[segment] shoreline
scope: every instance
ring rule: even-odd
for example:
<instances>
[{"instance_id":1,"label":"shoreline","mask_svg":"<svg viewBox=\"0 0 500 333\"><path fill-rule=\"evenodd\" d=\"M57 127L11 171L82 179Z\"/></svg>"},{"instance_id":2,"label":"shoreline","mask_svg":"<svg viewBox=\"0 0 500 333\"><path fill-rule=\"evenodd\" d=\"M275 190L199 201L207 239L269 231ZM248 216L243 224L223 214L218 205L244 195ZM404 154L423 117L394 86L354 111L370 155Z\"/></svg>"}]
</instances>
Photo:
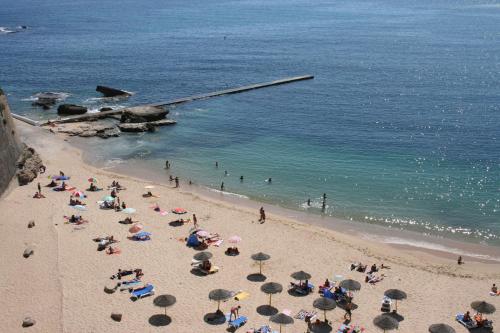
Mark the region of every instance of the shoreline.
<instances>
[{"instance_id":1,"label":"shoreline","mask_svg":"<svg viewBox=\"0 0 500 333\"><path fill-rule=\"evenodd\" d=\"M380 303L384 290L396 288L406 291L408 298L399 304L398 309L405 317L398 330L403 333L423 332L431 323L446 322L459 330L460 325L450 318L458 312L468 309L471 301L482 299L495 303L500 299L488 296L489 288L500 279L499 266L477 260L467 260L465 265L457 265L454 258L389 245L348 232L328 229L301 219L270 212L264 225L258 222L257 209L234 202L197 193L187 186L176 189L171 185L142 179L94 167L83 162L82 151L52 133L24 124L16 124L22 139L40 154L48 172L28 186L17 186L13 181L11 188L0 200L0 208L4 213L2 223L5 236L0 248L7 259L0 269L6 283L0 284L0 290L6 297L0 302L8 311L4 326L6 331L17 331L24 317L29 316L37 321L34 332L91 332L105 330L109 332L137 331L158 332L151 320L163 311L152 304L153 298L162 294L173 294L178 302L166 311L172 320L166 329L172 332L185 332L187 327L196 332L221 332L226 326L209 325L204 318L215 310L216 304L206 299L210 290L221 288L246 291L251 295L240 303L233 300L220 304L224 313L237 304L242 305L242 314L248 317L247 328L268 324L277 328L260 309L270 298L261 292L262 283L250 279L260 268L251 258L251 254L261 251L272 256L263 266L266 282L281 282L284 292L273 297L273 304L278 311L290 310L293 316L302 309L310 311L317 293L299 297L285 290L292 272L304 270L312 275L310 282L318 286L326 279L356 279L362 284L361 290L356 292L353 324L361 324L368 332L377 331L371 320L380 313ZM54 192L44 188L45 199L32 199L37 182L48 183L47 175L57 174L60 169L70 176L69 185L81 189L88 187L87 177L96 177L101 188L116 179L127 188L118 196L137 212L130 216L144 225L144 229L152 234L150 241L140 242L130 240L129 227L117 222L127 215L109 210L99 209L96 202L108 192L87 192L87 209L80 214L90 222L81 226L64 223L63 215L81 213L68 205L69 193ZM186 246L185 239L193 225L173 223L180 217L169 212L175 207L181 207L198 216L198 221L204 230L217 233L224 242L220 247L208 246L215 264L220 268L217 274L201 276L192 272L191 258L197 251ZM129 293L117 291L111 295L102 290L116 282L109 278L119 268L141 268L144 273L143 283L152 283L155 288L155 296L131 302ZM382 279L376 284L365 283L365 274L350 269L351 263L358 263L391 266L376 273ZM97 250L93 238L113 234L122 253L110 256ZM234 257L225 255L229 237L237 234L243 239L238 245L241 255ZM334 330L344 322L343 310L339 308L328 315ZM304 332L306 324L298 319L285 332ZM35 245L35 254L26 260L21 254L28 244ZM153 192L160 198L142 198L146 185L154 185ZM118 323L109 318L111 313L123 313L123 321ZM156 202L167 212L163 216L151 208ZM29 230L26 225L32 218L37 225ZM500 318L497 313L488 317L497 323Z\"/></svg>"},{"instance_id":2,"label":"shoreline","mask_svg":"<svg viewBox=\"0 0 500 333\"><path fill-rule=\"evenodd\" d=\"M500 247L487 244L482 244L426 234L411 230L407 230L352 220L351 221L331 216L316 214L303 210L297 210L259 201L241 194L230 192L225 192L202 185L194 184L190 185L185 181L181 180L180 192L192 193L203 198L240 206L257 211L261 206L265 206L266 212L297 222L302 220L305 224L317 226L347 235L358 237L376 242L409 252L416 251L446 259L455 261L460 254L465 260L493 264L500 264ZM145 168L151 172L151 168L146 160L126 160L125 162L105 169L110 172L126 175L134 178L168 186L170 182L165 169L161 168L148 175L141 172ZM85 149L85 138L75 138L67 138L68 143L80 151L84 162L94 167L103 168L105 163L93 163L91 152Z\"/></svg>"}]
</instances>

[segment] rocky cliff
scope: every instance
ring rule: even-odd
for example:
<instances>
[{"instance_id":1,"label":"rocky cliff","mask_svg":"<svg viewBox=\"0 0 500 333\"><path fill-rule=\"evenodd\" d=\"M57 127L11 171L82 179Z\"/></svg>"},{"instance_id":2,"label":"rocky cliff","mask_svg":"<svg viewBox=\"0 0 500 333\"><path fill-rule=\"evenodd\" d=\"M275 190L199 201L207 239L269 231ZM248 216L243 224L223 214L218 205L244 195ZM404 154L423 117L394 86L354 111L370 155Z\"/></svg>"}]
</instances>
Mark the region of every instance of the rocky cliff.
<instances>
[{"instance_id":1,"label":"rocky cliff","mask_svg":"<svg viewBox=\"0 0 500 333\"><path fill-rule=\"evenodd\" d=\"M17 161L23 148L18 136L16 130L10 111L6 97L0 88L0 195L4 191L15 174L17 170Z\"/></svg>"}]
</instances>

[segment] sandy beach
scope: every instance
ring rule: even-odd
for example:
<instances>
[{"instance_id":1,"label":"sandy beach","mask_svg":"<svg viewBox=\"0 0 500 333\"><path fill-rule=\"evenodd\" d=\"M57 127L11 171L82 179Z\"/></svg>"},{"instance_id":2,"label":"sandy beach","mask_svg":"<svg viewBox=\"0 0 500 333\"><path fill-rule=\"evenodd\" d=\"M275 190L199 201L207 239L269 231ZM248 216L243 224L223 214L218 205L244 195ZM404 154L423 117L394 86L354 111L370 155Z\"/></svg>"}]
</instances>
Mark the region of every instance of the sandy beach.
<instances>
[{"instance_id":1,"label":"sandy beach","mask_svg":"<svg viewBox=\"0 0 500 333\"><path fill-rule=\"evenodd\" d=\"M273 304L279 311L290 310L293 317L301 310L313 311L312 302L318 297L317 288L327 277L332 281L337 274L361 282L361 290L355 293L353 302L359 306L353 312L352 323L364 327L367 332L379 332L371 321L379 314L384 291L393 288L404 290L409 298L398 303L398 312L405 318L400 323L399 332L426 332L430 324L444 322L461 332L467 331L454 320L455 314L469 310L471 301L485 300L500 308L500 297L489 296L491 285L500 281L499 263L466 260L466 265L458 266L455 258L390 246L323 228L306 224L270 213L264 225L258 222L258 211L189 192L187 187L173 188L172 184L161 184L109 172L84 164L81 151L47 131L16 122L22 139L39 152L47 168L47 172L29 185L20 188L14 182L0 200L2 235L1 249L3 261L0 271L3 278L0 284L3 326L3 332L22 332L21 322L28 315L36 320L36 325L24 330L36 332L225 332L228 324L212 325L204 321L205 314L216 311L217 303L208 299L209 290L221 288L233 291L244 290L251 295L243 301L228 300L220 305L225 314L236 304L241 304L240 314L248 317L248 323L237 331L242 332L268 324L279 330L278 325L269 323L269 317L258 313L255 309L268 302L268 296L259 290L263 282L248 281L247 275L258 272L259 267L249 256L260 251L272 256L263 266L266 282L277 282L283 285L283 292L273 296ZM68 205L69 192L55 192L43 187L44 199L32 199L38 181L44 186L51 181L45 176L58 174L60 169L71 178L67 184L81 190L87 189L89 176L97 178L99 187L107 187L114 179L127 188L119 193L120 199L138 211L131 217L144 225L144 230L152 233L151 241L139 242L129 240L129 226L117 223L127 216L123 213L99 209L98 201L110 191L86 192L87 211L78 211ZM178 302L166 311L173 321L166 327L155 327L149 323L151 315L162 314L164 310L153 305L154 296L132 301L128 292L105 293L103 288L115 282L109 278L120 268L140 268L144 271L143 281L155 285L155 295L173 294ZM195 213L203 230L219 234L224 241L220 247L209 246L208 251L213 252L213 263L221 269L208 277L191 273L191 260L196 251L186 246L185 238L193 226L192 222L179 226L170 223L180 217L170 212L174 207L184 207L188 212L184 219ZM301 270L310 273L316 289L313 294L300 297L287 293L292 273ZM372 285L364 282L365 274L349 270L352 262L361 262L368 265L384 263L392 268L380 270L377 275L385 274L384 280ZM98 251L93 238L112 234L117 239L121 254L108 255ZM234 257L227 256L223 253L229 245L226 239L236 234L243 239L238 245L241 255ZM337 308L327 314L334 333L344 321L344 310ZM77 226L65 223L63 216L79 213L90 223ZM295 319L295 324L284 327L284 332L305 332L307 327L303 320ZM154 185L152 192L160 198L142 198L146 185ZM26 259L21 255L28 245L34 246L34 255ZM113 311L124 315L121 322L115 322L109 317ZM161 215L150 207L156 203L169 214ZM488 316L497 326L500 321L499 312ZM36 226L28 230L27 223L34 219Z\"/></svg>"}]
</instances>

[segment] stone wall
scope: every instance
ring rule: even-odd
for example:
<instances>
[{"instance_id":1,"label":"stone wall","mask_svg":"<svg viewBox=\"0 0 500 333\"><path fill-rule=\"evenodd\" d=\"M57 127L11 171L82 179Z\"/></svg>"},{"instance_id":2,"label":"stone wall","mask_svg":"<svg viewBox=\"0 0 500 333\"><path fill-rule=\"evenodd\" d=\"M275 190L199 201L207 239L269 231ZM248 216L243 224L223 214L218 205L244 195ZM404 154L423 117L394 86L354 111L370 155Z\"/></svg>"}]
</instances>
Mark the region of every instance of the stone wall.
<instances>
[{"instance_id":1,"label":"stone wall","mask_svg":"<svg viewBox=\"0 0 500 333\"><path fill-rule=\"evenodd\" d=\"M17 170L16 163L22 150L22 145L16 132L16 130L10 111L7 99L2 90L0 88L0 195L6 189Z\"/></svg>"}]
</instances>

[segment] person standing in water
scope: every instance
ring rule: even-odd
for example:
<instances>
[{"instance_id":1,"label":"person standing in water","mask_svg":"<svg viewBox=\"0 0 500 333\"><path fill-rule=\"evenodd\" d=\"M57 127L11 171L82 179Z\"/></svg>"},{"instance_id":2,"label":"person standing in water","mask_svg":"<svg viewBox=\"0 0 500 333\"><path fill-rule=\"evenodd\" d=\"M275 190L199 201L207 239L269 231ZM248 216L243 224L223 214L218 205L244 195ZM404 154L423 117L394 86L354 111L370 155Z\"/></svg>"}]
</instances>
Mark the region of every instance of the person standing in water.
<instances>
[{"instance_id":1,"label":"person standing in water","mask_svg":"<svg viewBox=\"0 0 500 333\"><path fill-rule=\"evenodd\" d=\"M309 197L307 201L307 206L311 206L311 200Z\"/></svg>"},{"instance_id":2,"label":"person standing in water","mask_svg":"<svg viewBox=\"0 0 500 333\"><path fill-rule=\"evenodd\" d=\"M272 179L270 176L267 181L269 185L270 184L272 183Z\"/></svg>"},{"instance_id":3,"label":"person standing in water","mask_svg":"<svg viewBox=\"0 0 500 333\"><path fill-rule=\"evenodd\" d=\"M222 182L220 187L221 191L224 191L224 182Z\"/></svg>"},{"instance_id":4,"label":"person standing in water","mask_svg":"<svg viewBox=\"0 0 500 333\"><path fill-rule=\"evenodd\" d=\"M218 168L218 161L216 161L215 164L215 168Z\"/></svg>"},{"instance_id":5,"label":"person standing in water","mask_svg":"<svg viewBox=\"0 0 500 333\"><path fill-rule=\"evenodd\" d=\"M244 175L240 176L240 182L243 182L244 178L243 176Z\"/></svg>"},{"instance_id":6,"label":"person standing in water","mask_svg":"<svg viewBox=\"0 0 500 333\"><path fill-rule=\"evenodd\" d=\"M265 222L266 218L265 212L263 207L261 207L260 210L260 217L259 222L261 222L261 224Z\"/></svg>"},{"instance_id":7,"label":"person standing in water","mask_svg":"<svg viewBox=\"0 0 500 333\"><path fill-rule=\"evenodd\" d=\"M178 188L179 186L179 179L176 175L175 180L175 187Z\"/></svg>"},{"instance_id":8,"label":"person standing in water","mask_svg":"<svg viewBox=\"0 0 500 333\"><path fill-rule=\"evenodd\" d=\"M228 173L226 169L225 172L225 176L228 176Z\"/></svg>"},{"instance_id":9,"label":"person standing in water","mask_svg":"<svg viewBox=\"0 0 500 333\"><path fill-rule=\"evenodd\" d=\"M168 169L166 170L170 169L170 164L168 160L167 160L165 165L165 169Z\"/></svg>"},{"instance_id":10,"label":"person standing in water","mask_svg":"<svg viewBox=\"0 0 500 333\"><path fill-rule=\"evenodd\" d=\"M326 208L326 199L327 197L325 192L323 195L322 210L324 212Z\"/></svg>"}]
</instances>

